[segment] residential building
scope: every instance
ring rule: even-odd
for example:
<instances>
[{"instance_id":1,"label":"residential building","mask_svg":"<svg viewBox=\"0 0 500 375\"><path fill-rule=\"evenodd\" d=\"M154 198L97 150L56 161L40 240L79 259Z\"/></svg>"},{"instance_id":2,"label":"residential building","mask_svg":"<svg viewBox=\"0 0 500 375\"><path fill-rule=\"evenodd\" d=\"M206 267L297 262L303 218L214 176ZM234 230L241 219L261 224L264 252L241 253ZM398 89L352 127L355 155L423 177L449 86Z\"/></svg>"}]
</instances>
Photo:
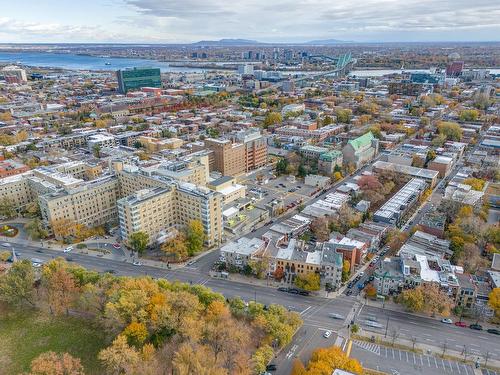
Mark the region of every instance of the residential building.
<instances>
[{"instance_id":1,"label":"residential building","mask_svg":"<svg viewBox=\"0 0 500 375\"><path fill-rule=\"evenodd\" d=\"M134 68L121 70L116 71L116 74L118 82L118 88L121 93L125 94L129 91L139 90L144 87L160 87L162 86L160 70L159 68Z\"/></svg>"},{"instance_id":2,"label":"residential building","mask_svg":"<svg viewBox=\"0 0 500 375\"><path fill-rule=\"evenodd\" d=\"M234 178L230 176L222 176L221 178L211 181L208 185L209 188L222 194L223 204L226 205L236 200L240 199L245 198L246 194L246 186L237 184Z\"/></svg>"},{"instance_id":3,"label":"residential building","mask_svg":"<svg viewBox=\"0 0 500 375\"><path fill-rule=\"evenodd\" d=\"M117 142L116 138L112 135L107 133L97 133L99 134L94 134L89 136L87 140L87 145L89 150L93 152L97 149L96 148L100 149L108 147L113 147L117 146Z\"/></svg>"},{"instance_id":4,"label":"residential building","mask_svg":"<svg viewBox=\"0 0 500 375\"><path fill-rule=\"evenodd\" d=\"M7 176L12 176L26 172L29 170L29 167L24 164L14 160L9 159L7 160L0 160L0 178L9 177Z\"/></svg>"},{"instance_id":5,"label":"residential building","mask_svg":"<svg viewBox=\"0 0 500 375\"><path fill-rule=\"evenodd\" d=\"M439 155L434 159L429 162L427 168L430 170L434 170L439 172L439 177L442 178L446 177L452 169L453 165L453 158L445 156Z\"/></svg>"},{"instance_id":6,"label":"residential building","mask_svg":"<svg viewBox=\"0 0 500 375\"><path fill-rule=\"evenodd\" d=\"M353 140L348 141L346 145L342 150L344 163L353 165L357 169L374 158L378 153L378 139L375 138L371 132L369 132Z\"/></svg>"},{"instance_id":7,"label":"residential building","mask_svg":"<svg viewBox=\"0 0 500 375\"><path fill-rule=\"evenodd\" d=\"M336 150L332 150L321 154L318 160L318 171L327 175L330 175L334 173L336 167L341 168L343 161L343 156L342 152Z\"/></svg>"},{"instance_id":8,"label":"residential building","mask_svg":"<svg viewBox=\"0 0 500 375\"><path fill-rule=\"evenodd\" d=\"M221 175L234 176L245 173L246 169L245 145L241 143L233 143L229 140L222 140L211 138L205 139L205 147L212 151L213 151L212 158L213 162L210 164L211 166L210 170L214 170L223 174Z\"/></svg>"},{"instance_id":9,"label":"residential building","mask_svg":"<svg viewBox=\"0 0 500 375\"><path fill-rule=\"evenodd\" d=\"M267 144L259 130L252 128L236 132L233 141L244 144L245 160L245 171L248 172L257 169L266 165L268 153Z\"/></svg>"},{"instance_id":10,"label":"residential building","mask_svg":"<svg viewBox=\"0 0 500 375\"><path fill-rule=\"evenodd\" d=\"M220 260L228 265L242 269L246 267L251 260L257 259L264 252L266 245L265 241L257 238L252 238L242 237L237 240L229 242L220 248Z\"/></svg>"},{"instance_id":11,"label":"residential building","mask_svg":"<svg viewBox=\"0 0 500 375\"><path fill-rule=\"evenodd\" d=\"M427 184L421 179L413 178L375 212L372 219L376 222L382 222L396 226L400 224L405 215L418 201L421 195L426 188Z\"/></svg>"}]
</instances>

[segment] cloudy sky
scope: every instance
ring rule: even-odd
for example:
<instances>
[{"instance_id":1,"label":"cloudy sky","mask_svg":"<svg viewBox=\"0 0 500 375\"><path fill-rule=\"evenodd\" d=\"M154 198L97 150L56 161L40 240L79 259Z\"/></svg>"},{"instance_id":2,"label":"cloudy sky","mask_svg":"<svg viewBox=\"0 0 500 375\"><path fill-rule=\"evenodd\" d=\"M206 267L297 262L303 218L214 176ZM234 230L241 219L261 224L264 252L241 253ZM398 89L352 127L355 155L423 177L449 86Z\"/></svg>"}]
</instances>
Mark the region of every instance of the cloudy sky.
<instances>
[{"instance_id":1,"label":"cloudy sky","mask_svg":"<svg viewBox=\"0 0 500 375\"><path fill-rule=\"evenodd\" d=\"M500 41L500 0L255 0L42 0L4 1L1 7L0 18L0 42L6 43L11 42L107 42L162 43L192 42L200 40L227 38L243 38L269 42L300 42L315 39L339 39L363 42L386 41Z\"/></svg>"}]
</instances>

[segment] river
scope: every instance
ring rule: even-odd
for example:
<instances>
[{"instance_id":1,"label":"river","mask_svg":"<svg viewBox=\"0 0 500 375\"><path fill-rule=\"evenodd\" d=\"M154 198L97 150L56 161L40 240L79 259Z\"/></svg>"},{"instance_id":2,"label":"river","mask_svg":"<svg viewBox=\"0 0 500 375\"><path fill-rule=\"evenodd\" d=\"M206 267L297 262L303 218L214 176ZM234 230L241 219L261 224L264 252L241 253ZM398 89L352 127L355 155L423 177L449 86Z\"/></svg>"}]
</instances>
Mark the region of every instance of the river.
<instances>
[{"instance_id":1,"label":"river","mask_svg":"<svg viewBox=\"0 0 500 375\"><path fill-rule=\"evenodd\" d=\"M42 52L0 52L0 63L15 64L20 64L28 66L38 67L59 68L71 70L110 71L133 67L159 67L162 72L203 72L214 69L208 69L188 67L171 67L169 62L162 62L155 60L132 58L125 58L101 57L82 55ZM367 70L359 69L351 72L350 75L360 77L378 77L389 74L402 72L396 69L379 69ZM304 73L310 74L315 72L297 72L283 71L284 74ZM500 69L496 68L494 69L489 69L491 73L500 74ZM413 70L412 71L427 72L430 70Z\"/></svg>"}]
</instances>

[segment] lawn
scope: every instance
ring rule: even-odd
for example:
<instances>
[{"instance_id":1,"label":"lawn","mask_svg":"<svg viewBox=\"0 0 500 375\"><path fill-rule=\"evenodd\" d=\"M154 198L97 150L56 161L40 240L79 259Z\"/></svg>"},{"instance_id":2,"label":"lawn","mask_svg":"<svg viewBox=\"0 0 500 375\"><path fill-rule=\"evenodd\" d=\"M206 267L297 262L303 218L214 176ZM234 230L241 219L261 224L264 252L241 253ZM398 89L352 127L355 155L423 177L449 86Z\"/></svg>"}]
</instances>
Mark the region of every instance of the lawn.
<instances>
[{"instance_id":1,"label":"lawn","mask_svg":"<svg viewBox=\"0 0 500 375\"><path fill-rule=\"evenodd\" d=\"M31 361L41 353L46 351L67 352L76 357L81 358L87 375L102 374L97 358L97 354L106 344L105 335L102 329L93 326L88 320L72 317L60 317L54 318L42 313L34 311L13 311L0 304L0 373L11 374L18 374L29 369Z\"/></svg>"}]
</instances>

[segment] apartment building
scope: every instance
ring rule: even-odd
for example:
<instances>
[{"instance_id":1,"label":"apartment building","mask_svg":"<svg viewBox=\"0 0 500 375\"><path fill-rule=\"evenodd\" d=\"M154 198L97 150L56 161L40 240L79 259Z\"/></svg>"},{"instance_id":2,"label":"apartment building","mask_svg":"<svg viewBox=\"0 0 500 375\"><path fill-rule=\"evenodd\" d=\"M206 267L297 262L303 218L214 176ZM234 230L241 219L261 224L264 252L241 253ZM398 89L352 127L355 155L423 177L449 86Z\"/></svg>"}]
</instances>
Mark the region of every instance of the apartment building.
<instances>
[{"instance_id":1,"label":"apartment building","mask_svg":"<svg viewBox=\"0 0 500 375\"><path fill-rule=\"evenodd\" d=\"M222 220L222 200L220 194L196 185L166 179L164 180L156 180L160 187L142 189L119 200L117 204L122 239L127 243L131 234L138 231L148 233L151 244L158 240L164 233L173 227L179 227L187 225L193 220L201 220L206 236L206 243L210 246L221 242L223 225ZM134 182L138 178L144 178L145 185L152 185L155 179L140 175L131 176L126 172L121 174L121 182L126 181L130 176Z\"/></svg>"},{"instance_id":2,"label":"apartment building","mask_svg":"<svg viewBox=\"0 0 500 375\"><path fill-rule=\"evenodd\" d=\"M244 144L245 152L245 171L248 172L257 169L266 165L268 153L266 141L262 136L259 130L253 129L249 129L247 130L243 130L236 133L234 139L236 141Z\"/></svg>"},{"instance_id":3,"label":"apartment building","mask_svg":"<svg viewBox=\"0 0 500 375\"><path fill-rule=\"evenodd\" d=\"M222 140L210 138L205 140L205 147L213 151L213 163L211 163L211 169L219 172L225 175L233 176L245 173L246 169L246 164L245 145L241 143L233 143L229 140Z\"/></svg>"},{"instance_id":4,"label":"apartment building","mask_svg":"<svg viewBox=\"0 0 500 375\"><path fill-rule=\"evenodd\" d=\"M72 161L65 163L61 164L54 167L55 170L61 173L68 174L78 179L91 180L95 179L102 174L102 167L97 164L90 164L86 162L80 161Z\"/></svg>"},{"instance_id":5,"label":"apartment building","mask_svg":"<svg viewBox=\"0 0 500 375\"><path fill-rule=\"evenodd\" d=\"M0 178L2 178L15 175L22 173L23 173L29 170L29 167L22 163L18 162L14 160L0 160Z\"/></svg>"},{"instance_id":6,"label":"apartment building","mask_svg":"<svg viewBox=\"0 0 500 375\"><path fill-rule=\"evenodd\" d=\"M44 225L49 229L54 223L66 221L82 224L88 227L94 227L117 221L117 214L116 203L119 193L118 180L113 176L105 176L93 181L84 183L76 187L69 188L39 196L38 200Z\"/></svg>"},{"instance_id":7,"label":"apartment building","mask_svg":"<svg viewBox=\"0 0 500 375\"><path fill-rule=\"evenodd\" d=\"M115 137L113 135L105 133L99 133L90 136L87 141L87 145L89 150L92 151L97 147L102 148L109 147L113 147L117 146L117 141Z\"/></svg>"}]
</instances>

